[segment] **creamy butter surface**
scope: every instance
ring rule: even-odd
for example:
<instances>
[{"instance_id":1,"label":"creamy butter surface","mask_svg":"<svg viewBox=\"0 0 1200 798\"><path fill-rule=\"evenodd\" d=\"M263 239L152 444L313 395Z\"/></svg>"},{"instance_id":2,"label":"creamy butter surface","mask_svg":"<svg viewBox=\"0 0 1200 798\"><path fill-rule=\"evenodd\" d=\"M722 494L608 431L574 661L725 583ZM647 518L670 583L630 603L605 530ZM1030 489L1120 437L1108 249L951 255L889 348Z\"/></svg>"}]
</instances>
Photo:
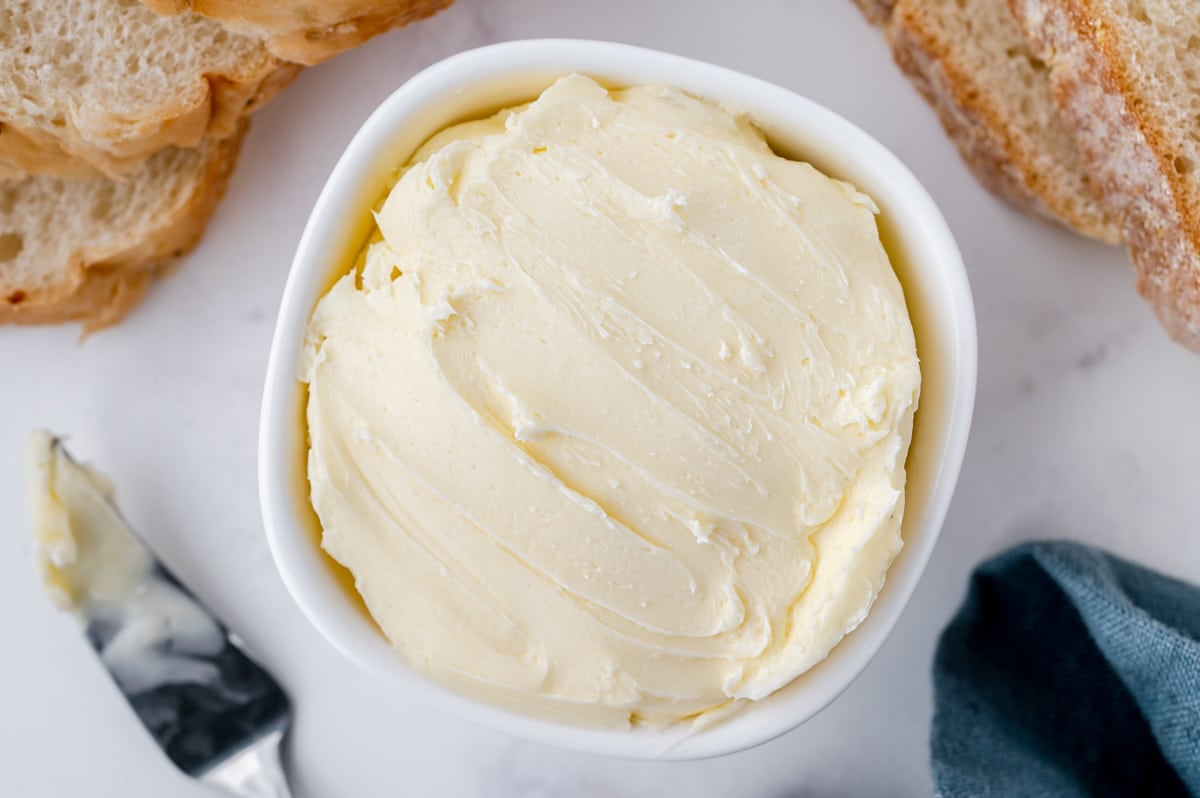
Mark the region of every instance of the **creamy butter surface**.
<instances>
[{"instance_id":1,"label":"creamy butter surface","mask_svg":"<svg viewBox=\"0 0 1200 798\"><path fill-rule=\"evenodd\" d=\"M804 164L777 157L747 120L678 91L652 86L609 92L586 77L564 77L529 105L442 132L420 150L376 215L383 240L370 246L362 268L341 278L319 303L309 325L303 380L308 383L309 480L326 550L350 570L372 616L395 647L414 665L477 695L533 713L578 723L613 726L712 719L780 688L817 663L865 617L901 544L905 465L920 382L913 332L899 283L879 240L870 198Z\"/></svg>"}]
</instances>

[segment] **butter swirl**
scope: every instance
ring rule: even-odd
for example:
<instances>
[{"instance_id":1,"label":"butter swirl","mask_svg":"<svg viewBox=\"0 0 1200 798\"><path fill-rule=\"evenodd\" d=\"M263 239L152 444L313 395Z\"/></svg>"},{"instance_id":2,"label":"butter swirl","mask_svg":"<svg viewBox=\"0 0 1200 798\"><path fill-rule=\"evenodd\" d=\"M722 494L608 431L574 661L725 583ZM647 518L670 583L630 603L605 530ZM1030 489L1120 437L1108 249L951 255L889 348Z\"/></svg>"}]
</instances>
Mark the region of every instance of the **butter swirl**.
<instances>
[{"instance_id":1,"label":"butter swirl","mask_svg":"<svg viewBox=\"0 0 1200 798\"><path fill-rule=\"evenodd\" d=\"M339 279L312 314L306 345L310 485L327 552L350 569L371 613L394 646L414 665L492 700L572 722L616 726L711 718L775 691L821 660L865 616L900 545L905 460L920 381L913 334L901 289L878 237L870 198L804 164L777 157L747 120L678 91L652 86L609 92L586 77L569 75L529 105L442 132L420 150L376 215L382 240L371 245L360 269Z\"/></svg>"}]
</instances>

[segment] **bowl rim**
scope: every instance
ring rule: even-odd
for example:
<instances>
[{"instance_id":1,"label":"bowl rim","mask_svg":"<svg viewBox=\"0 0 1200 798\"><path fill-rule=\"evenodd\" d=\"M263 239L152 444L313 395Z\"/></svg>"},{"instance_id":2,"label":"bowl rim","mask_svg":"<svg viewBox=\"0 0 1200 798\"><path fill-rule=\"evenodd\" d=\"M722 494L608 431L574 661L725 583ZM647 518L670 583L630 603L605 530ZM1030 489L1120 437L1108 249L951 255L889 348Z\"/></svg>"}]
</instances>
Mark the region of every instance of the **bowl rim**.
<instances>
[{"instance_id":1,"label":"bowl rim","mask_svg":"<svg viewBox=\"0 0 1200 798\"><path fill-rule=\"evenodd\" d=\"M727 68L660 51L611 42L569 39L532 39L495 44L464 51L437 62L411 77L372 112L341 155L315 202L289 270L270 347L260 419L258 473L261 510L271 556L289 593L307 618L330 644L363 670L419 700L475 724L560 747L629 759L700 759L743 750L774 739L813 717L847 688L881 648L912 595L940 533L963 460L972 417L977 375L977 343L973 300L961 254L938 207L913 174L883 145L840 115L781 86ZM929 259L913 265L923 280L938 281L950 302L937 310L953 338L947 345L947 410L938 427L944 438L915 541L907 539L864 623L838 643L827 659L785 688L708 729L624 730L593 729L547 720L477 701L414 670L388 645L382 634L349 603L298 518L291 483L298 367L306 324L330 269L320 249L345 222L347 203L362 214L361 189L370 161L405 124L436 102L485 82L544 74L548 82L571 71L594 75L617 84L664 83L744 109L759 123L755 109L770 109L771 119L785 117L808 137L818 130L827 150L841 148L885 175L879 179L904 199L903 207L890 210L905 222L894 227ZM821 667L836 657L837 667Z\"/></svg>"}]
</instances>

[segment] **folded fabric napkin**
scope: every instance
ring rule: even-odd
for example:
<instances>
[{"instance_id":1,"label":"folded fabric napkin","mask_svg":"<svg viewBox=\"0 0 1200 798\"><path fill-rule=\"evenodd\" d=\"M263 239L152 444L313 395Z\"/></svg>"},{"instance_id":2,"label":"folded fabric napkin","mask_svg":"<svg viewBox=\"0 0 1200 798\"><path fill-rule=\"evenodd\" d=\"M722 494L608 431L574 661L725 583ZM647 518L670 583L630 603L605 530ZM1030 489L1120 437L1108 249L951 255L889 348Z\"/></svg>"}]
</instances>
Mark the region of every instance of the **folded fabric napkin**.
<instances>
[{"instance_id":1,"label":"folded fabric napkin","mask_svg":"<svg viewBox=\"0 0 1200 798\"><path fill-rule=\"evenodd\" d=\"M973 575L966 601L941 637L934 662L935 709L930 743L936 793L947 798L1001 796L1200 796L1200 589L1082 545L1062 541L1023 544L981 565Z\"/></svg>"}]
</instances>

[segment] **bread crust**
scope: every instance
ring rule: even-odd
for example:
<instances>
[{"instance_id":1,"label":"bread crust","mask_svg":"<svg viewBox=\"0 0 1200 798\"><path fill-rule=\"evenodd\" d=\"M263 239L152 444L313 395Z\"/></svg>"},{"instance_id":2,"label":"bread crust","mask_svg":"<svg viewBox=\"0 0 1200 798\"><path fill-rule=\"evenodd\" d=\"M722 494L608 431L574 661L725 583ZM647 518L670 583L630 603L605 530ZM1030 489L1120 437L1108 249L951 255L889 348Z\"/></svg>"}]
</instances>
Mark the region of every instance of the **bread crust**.
<instances>
[{"instance_id":1,"label":"bread crust","mask_svg":"<svg viewBox=\"0 0 1200 798\"><path fill-rule=\"evenodd\" d=\"M852 0L868 21L877 26L885 26L890 18L897 0Z\"/></svg>"},{"instance_id":2,"label":"bread crust","mask_svg":"<svg viewBox=\"0 0 1200 798\"><path fill-rule=\"evenodd\" d=\"M33 129L27 129L0 121L0 180L12 179L30 173L40 173L58 177L79 178L93 178L103 174L88 163L73 158L63 150L57 138Z\"/></svg>"},{"instance_id":3,"label":"bread crust","mask_svg":"<svg viewBox=\"0 0 1200 798\"><path fill-rule=\"evenodd\" d=\"M1173 339L1198 352L1200 348L1200 208L1187 205L1184 180L1174 167L1174 157L1163 130L1152 117L1152 109L1139 101L1137 89L1118 50L1114 32L1080 0L1009 0L1010 7L1030 44L1050 66L1053 91L1058 109L1073 131L1086 165L1110 209L1119 218L1135 269L1137 287Z\"/></svg>"},{"instance_id":4,"label":"bread crust","mask_svg":"<svg viewBox=\"0 0 1200 798\"><path fill-rule=\"evenodd\" d=\"M216 20L233 30L262 36L269 52L279 59L306 65L314 65L354 47L383 32L426 18L451 5L454 0L143 0L144 4L163 15L190 11Z\"/></svg>"},{"instance_id":5,"label":"bread crust","mask_svg":"<svg viewBox=\"0 0 1200 798\"><path fill-rule=\"evenodd\" d=\"M154 281L172 271L179 262L198 242L210 217L226 189L248 123L243 121L233 134L219 143L189 197L143 237L114 246L100 247L84 244L70 253L64 269L65 277L57 283L37 289L19 290L0 298L0 324L39 324L82 321L84 335L120 322L140 300Z\"/></svg>"},{"instance_id":6,"label":"bread crust","mask_svg":"<svg viewBox=\"0 0 1200 798\"><path fill-rule=\"evenodd\" d=\"M117 177L136 171L146 158L166 146L195 147L204 137L223 138L235 133L242 117L264 104L293 80L303 67L284 62L264 53L258 63L249 65L245 73L232 75L216 74L198 76L196 89L178 100L176 105L155 118L141 120L130 129L115 130L78 119L52 131L18 126L0 119L0 178L25 173L84 178L102 175Z\"/></svg>"},{"instance_id":7,"label":"bread crust","mask_svg":"<svg viewBox=\"0 0 1200 798\"><path fill-rule=\"evenodd\" d=\"M937 113L944 129L958 148L963 159L975 175L989 190L1018 207L1057 220L1041 199L1028 188L1007 151L998 126L993 123L977 93L973 101L960 94L961 78L951 78L952 66L932 53L916 33L901 21L893 21L888 33L895 60L921 94Z\"/></svg>"},{"instance_id":8,"label":"bread crust","mask_svg":"<svg viewBox=\"0 0 1200 798\"><path fill-rule=\"evenodd\" d=\"M984 86L978 84L969 70L956 61L954 53L946 48L921 25L921 2L907 3L901 0L895 6L887 31L895 60L936 112L944 128L957 147L963 159L978 179L993 193L1017 207L1063 225L1085 236L1108 243L1120 243L1121 235L1118 226L1100 212L1093 215L1082 214L1071 208L1066 198L1036 166L1036 153L1027 151L1019 137L1014 134L1003 110ZM1099 210L1103 207L1098 197L1085 198L1084 204Z\"/></svg>"}]
</instances>

